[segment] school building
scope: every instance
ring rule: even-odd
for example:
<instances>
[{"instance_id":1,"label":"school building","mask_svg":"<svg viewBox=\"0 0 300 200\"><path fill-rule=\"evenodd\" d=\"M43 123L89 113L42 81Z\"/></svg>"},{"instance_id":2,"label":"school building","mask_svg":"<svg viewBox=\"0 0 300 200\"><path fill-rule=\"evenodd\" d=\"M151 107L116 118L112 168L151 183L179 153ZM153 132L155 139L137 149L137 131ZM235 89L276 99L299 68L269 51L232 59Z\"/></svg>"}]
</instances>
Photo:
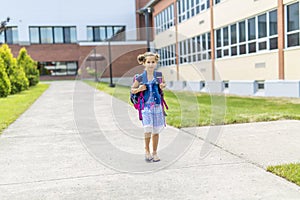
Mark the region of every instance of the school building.
<instances>
[{"instance_id":1,"label":"school building","mask_svg":"<svg viewBox=\"0 0 300 200\"><path fill-rule=\"evenodd\" d=\"M137 55L146 51L146 46L145 31L143 31L145 24L145 17L143 13L137 13L136 11L145 5L148 1L138 0L122 0L102 1L96 0L74 1L62 1L58 0L46 1L33 0L23 1L12 0L1 3L1 12L0 21L10 18L5 30L0 35L0 43L7 43L16 57L21 47L25 47L32 58L38 62L38 67L40 71L41 79L60 79L75 78L81 66L95 68L94 63L96 61L96 70L100 71L106 68L104 76L108 76L108 66L111 61L114 76L120 76L133 66L138 65L136 58Z\"/></svg>"},{"instance_id":2,"label":"school building","mask_svg":"<svg viewBox=\"0 0 300 200\"><path fill-rule=\"evenodd\" d=\"M8 43L15 57L21 47L25 47L33 59L37 60L42 79L72 78L76 77L80 67L94 69L102 77L110 76L108 68L112 67L112 77L121 77L132 68L137 67L136 56L148 49L157 51L160 55L159 70L163 72L169 83L170 88L177 89L189 87L197 90L222 92L227 90L231 93L255 95L261 95L260 91L264 88L264 95L279 95L300 97L300 49L299 0L116 0L108 1L88 0L79 2L54 0L47 3L36 0L21 1L14 0L1 4L1 21L9 16L10 20L6 27L5 31L0 34L0 43Z\"/></svg>"},{"instance_id":3,"label":"school building","mask_svg":"<svg viewBox=\"0 0 300 200\"><path fill-rule=\"evenodd\" d=\"M247 87L252 95L261 89L266 89L271 96L273 91L281 93L284 97L286 88L293 88L294 94L289 96L300 97L300 88L299 84L300 76L300 46L299 37L300 33L299 18L299 0L151 0L147 6L152 9L153 20L155 28L153 46L161 55L160 69L168 79L177 84L179 80L185 81L178 88L186 86L186 81L190 82L201 81L205 84L196 87L200 90L207 82L215 86L221 91L232 88L240 88L241 84Z\"/></svg>"}]
</instances>

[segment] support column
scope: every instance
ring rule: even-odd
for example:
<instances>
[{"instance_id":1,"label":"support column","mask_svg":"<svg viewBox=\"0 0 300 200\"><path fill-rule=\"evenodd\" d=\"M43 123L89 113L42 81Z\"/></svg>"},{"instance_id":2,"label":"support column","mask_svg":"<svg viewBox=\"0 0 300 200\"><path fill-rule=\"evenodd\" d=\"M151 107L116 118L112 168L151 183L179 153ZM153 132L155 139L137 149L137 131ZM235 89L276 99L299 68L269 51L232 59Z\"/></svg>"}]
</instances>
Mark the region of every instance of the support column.
<instances>
[{"instance_id":1,"label":"support column","mask_svg":"<svg viewBox=\"0 0 300 200\"><path fill-rule=\"evenodd\" d=\"M278 74L279 79L284 80L284 43L285 45L284 38L284 9L283 0L278 0L278 11L277 16L278 20L278 24L277 28L278 32L278 63L279 71L278 69L279 74L279 76Z\"/></svg>"},{"instance_id":2,"label":"support column","mask_svg":"<svg viewBox=\"0 0 300 200\"><path fill-rule=\"evenodd\" d=\"M147 52L150 52L151 51L150 44L150 29L149 31L150 27L149 28L150 24L150 14L152 11L152 10L149 6L148 8L144 10L145 18L146 33L147 45Z\"/></svg>"},{"instance_id":3,"label":"support column","mask_svg":"<svg viewBox=\"0 0 300 200\"><path fill-rule=\"evenodd\" d=\"M213 9L214 5L214 1L212 0L210 0L210 29L211 45L211 59L212 75L212 80L215 80L215 45L214 28L214 13Z\"/></svg>"},{"instance_id":4,"label":"support column","mask_svg":"<svg viewBox=\"0 0 300 200\"><path fill-rule=\"evenodd\" d=\"M177 5L177 0L174 0L174 17L175 33L176 42L175 40L175 46L176 64L177 81L179 81L180 78L179 73L179 53L178 36L178 15L177 8L178 10Z\"/></svg>"}]
</instances>

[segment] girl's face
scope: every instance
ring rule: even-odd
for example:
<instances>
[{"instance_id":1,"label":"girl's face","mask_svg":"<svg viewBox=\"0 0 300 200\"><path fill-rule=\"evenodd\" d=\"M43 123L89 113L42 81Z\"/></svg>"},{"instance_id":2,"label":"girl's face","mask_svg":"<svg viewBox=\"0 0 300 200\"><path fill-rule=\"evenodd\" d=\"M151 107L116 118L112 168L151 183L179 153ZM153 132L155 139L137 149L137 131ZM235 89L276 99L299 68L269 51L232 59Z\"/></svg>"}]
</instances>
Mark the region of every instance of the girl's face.
<instances>
[{"instance_id":1,"label":"girl's face","mask_svg":"<svg viewBox=\"0 0 300 200\"><path fill-rule=\"evenodd\" d=\"M155 58L155 56L150 56L146 57L146 60L144 64L147 70L148 69L155 69L156 65L157 67L157 62Z\"/></svg>"}]
</instances>

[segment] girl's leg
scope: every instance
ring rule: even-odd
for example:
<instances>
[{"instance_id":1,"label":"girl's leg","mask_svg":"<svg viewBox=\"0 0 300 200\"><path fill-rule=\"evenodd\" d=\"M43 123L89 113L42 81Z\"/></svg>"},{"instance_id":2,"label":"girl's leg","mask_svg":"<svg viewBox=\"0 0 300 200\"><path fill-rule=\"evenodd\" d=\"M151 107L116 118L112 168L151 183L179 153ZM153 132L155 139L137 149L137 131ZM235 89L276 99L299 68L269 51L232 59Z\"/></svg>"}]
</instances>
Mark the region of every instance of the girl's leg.
<instances>
[{"instance_id":1,"label":"girl's leg","mask_svg":"<svg viewBox=\"0 0 300 200\"><path fill-rule=\"evenodd\" d=\"M157 150L159 138L159 134L154 134L152 135L153 149L153 162L157 162L161 160L160 159L157 155Z\"/></svg>"},{"instance_id":2,"label":"girl's leg","mask_svg":"<svg viewBox=\"0 0 300 200\"><path fill-rule=\"evenodd\" d=\"M154 134L152 135L153 149L153 154L156 154L157 152L158 143L159 139L159 134Z\"/></svg>"},{"instance_id":3,"label":"girl's leg","mask_svg":"<svg viewBox=\"0 0 300 200\"><path fill-rule=\"evenodd\" d=\"M144 134L145 136L145 149L146 153L150 153L150 149L149 146L151 138L151 133L146 133Z\"/></svg>"}]
</instances>

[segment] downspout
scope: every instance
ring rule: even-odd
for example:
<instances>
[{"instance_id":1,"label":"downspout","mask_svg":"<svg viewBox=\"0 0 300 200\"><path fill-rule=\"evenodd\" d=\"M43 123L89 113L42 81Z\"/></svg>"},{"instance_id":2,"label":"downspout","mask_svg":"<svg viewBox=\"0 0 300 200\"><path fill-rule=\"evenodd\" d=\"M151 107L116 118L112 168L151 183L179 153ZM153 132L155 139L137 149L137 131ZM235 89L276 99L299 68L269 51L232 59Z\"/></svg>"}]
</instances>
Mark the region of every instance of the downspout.
<instances>
[{"instance_id":1,"label":"downspout","mask_svg":"<svg viewBox=\"0 0 300 200\"><path fill-rule=\"evenodd\" d=\"M214 28L214 12L213 14L214 1L212 0L210 0L210 29L211 45L211 60L212 64L211 62L212 72L212 80L215 80L215 45Z\"/></svg>"},{"instance_id":2,"label":"downspout","mask_svg":"<svg viewBox=\"0 0 300 200\"><path fill-rule=\"evenodd\" d=\"M278 23L277 27L278 33L278 57L279 75L279 79L284 80L284 43L284 9L283 0L278 0L278 15L277 13Z\"/></svg>"}]
</instances>

